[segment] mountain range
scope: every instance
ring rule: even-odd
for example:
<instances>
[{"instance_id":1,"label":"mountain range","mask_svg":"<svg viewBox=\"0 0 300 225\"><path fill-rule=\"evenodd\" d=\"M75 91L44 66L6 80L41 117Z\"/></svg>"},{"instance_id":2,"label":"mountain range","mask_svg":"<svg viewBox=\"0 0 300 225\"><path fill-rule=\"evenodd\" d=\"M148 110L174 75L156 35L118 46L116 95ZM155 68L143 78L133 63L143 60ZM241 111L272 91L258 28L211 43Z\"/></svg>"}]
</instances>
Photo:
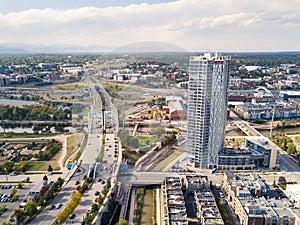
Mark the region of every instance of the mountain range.
<instances>
[{"instance_id":1,"label":"mountain range","mask_svg":"<svg viewBox=\"0 0 300 225\"><path fill-rule=\"evenodd\" d=\"M0 54L31 54L46 53L50 54L69 53L97 53L108 52L112 50L114 49L112 47L100 46L92 45L94 46L84 46L68 44L45 45L35 44L12 43L2 43L4 44L0 44Z\"/></svg>"}]
</instances>

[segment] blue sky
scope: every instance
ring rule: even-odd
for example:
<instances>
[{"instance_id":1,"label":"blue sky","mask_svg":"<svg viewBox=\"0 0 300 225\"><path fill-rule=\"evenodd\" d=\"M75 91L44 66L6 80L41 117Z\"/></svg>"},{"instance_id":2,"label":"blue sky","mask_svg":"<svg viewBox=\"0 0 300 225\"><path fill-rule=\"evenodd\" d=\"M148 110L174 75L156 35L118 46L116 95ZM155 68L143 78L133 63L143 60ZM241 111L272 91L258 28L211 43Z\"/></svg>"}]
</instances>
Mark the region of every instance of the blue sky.
<instances>
[{"instance_id":1,"label":"blue sky","mask_svg":"<svg viewBox=\"0 0 300 225\"><path fill-rule=\"evenodd\" d=\"M104 8L102 7L121 6L126 6L132 4L139 4L147 2L150 3L154 3L169 2L173 0L153 0L149 1L137 0L0 0L0 13L17 12L34 8L38 9L51 8L60 10L71 9L90 6L91 7L99 7Z\"/></svg>"},{"instance_id":2,"label":"blue sky","mask_svg":"<svg viewBox=\"0 0 300 225\"><path fill-rule=\"evenodd\" d=\"M172 45L176 45L191 51L291 51L300 50L300 12L300 0L294 0L277 0L176 0L170 1L156 0L152 1L104 0L93 1L87 0L0 0L0 44L11 42L34 44L73 44L86 46L101 45L99 46L118 47L138 42L151 41L164 42Z\"/></svg>"}]
</instances>

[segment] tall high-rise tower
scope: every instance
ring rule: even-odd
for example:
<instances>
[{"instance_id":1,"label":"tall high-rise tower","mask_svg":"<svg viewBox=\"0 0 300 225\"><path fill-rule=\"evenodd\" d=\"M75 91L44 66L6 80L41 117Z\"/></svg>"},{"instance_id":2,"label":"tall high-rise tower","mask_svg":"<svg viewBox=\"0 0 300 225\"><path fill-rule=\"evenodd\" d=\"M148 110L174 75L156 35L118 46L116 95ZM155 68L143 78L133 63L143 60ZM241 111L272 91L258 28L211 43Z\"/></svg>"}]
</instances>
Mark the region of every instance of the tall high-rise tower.
<instances>
[{"instance_id":1,"label":"tall high-rise tower","mask_svg":"<svg viewBox=\"0 0 300 225\"><path fill-rule=\"evenodd\" d=\"M187 143L187 157L188 163L195 167L204 168L213 168L217 163L218 154L223 145L225 132L227 109L227 93L229 77L230 60L230 56L221 56L217 54L206 53L202 56L193 56L190 58L189 73L188 106L188 120Z\"/></svg>"}]
</instances>

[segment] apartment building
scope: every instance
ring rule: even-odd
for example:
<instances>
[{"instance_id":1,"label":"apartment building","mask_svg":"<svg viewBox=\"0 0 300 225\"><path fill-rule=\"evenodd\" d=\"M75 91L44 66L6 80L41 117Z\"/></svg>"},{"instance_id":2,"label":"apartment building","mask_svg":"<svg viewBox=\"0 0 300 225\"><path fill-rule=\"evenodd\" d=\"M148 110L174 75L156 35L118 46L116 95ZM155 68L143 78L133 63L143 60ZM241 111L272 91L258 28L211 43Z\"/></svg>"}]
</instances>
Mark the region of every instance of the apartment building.
<instances>
[{"instance_id":1,"label":"apartment building","mask_svg":"<svg viewBox=\"0 0 300 225\"><path fill-rule=\"evenodd\" d=\"M188 225L186 208L185 203L184 196L183 196L181 179L178 177L166 177L162 186L163 198L163 220L162 224L165 225Z\"/></svg>"},{"instance_id":2,"label":"apartment building","mask_svg":"<svg viewBox=\"0 0 300 225\"><path fill-rule=\"evenodd\" d=\"M229 204L239 218L242 225L271 225L275 224L282 225L299 225L299 208L295 208L296 206L284 194L281 189L270 187L256 174L234 174L230 172L224 172L223 188L227 193L227 197Z\"/></svg>"},{"instance_id":3,"label":"apartment building","mask_svg":"<svg viewBox=\"0 0 300 225\"><path fill-rule=\"evenodd\" d=\"M196 203L197 216L199 220L200 224L207 225L224 225L222 218L215 201L214 197L211 192L212 191L195 191L194 194L195 203Z\"/></svg>"},{"instance_id":4,"label":"apartment building","mask_svg":"<svg viewBox=\"0 0 300 225\"><path fill-rule=\"evenodd\" d=\"M223 145L224 140L227 112L227 94L229 78L230 58L229 56L221 56L217 54L206 53L202 56L194 56L190 58L189 73L188 98L188 119L187 142L187 160L189 165L200 168L214 168L217 164L218 154Z\"/></svg>"}]
</instances>

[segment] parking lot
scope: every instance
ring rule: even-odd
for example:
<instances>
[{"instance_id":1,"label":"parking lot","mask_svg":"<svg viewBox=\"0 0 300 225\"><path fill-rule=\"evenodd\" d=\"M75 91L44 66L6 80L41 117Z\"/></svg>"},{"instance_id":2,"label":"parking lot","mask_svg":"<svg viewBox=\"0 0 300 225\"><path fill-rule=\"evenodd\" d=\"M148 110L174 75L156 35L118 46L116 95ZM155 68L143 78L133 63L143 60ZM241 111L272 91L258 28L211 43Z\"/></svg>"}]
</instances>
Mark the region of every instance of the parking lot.
<instances>
[{"instance_id":1,"label":"parking lot","mask_svg":"<svg viewBox=\"0 0 300 225\"><path fill-rule=\"evenodd\" d=\"M20 188L19 190L17 183L6 183L4 184L0 184L0 209L4 205L5 205L7 210L1 215L1 221L8 220L15 209L19 208L20 204L25 200L27 199L28 193L30 189L35 185L31 183L24 183L21 190ZM17 192L18 196L18 200L13 200L12 191L14 188Z\"/></svg>"}]
</instances>

